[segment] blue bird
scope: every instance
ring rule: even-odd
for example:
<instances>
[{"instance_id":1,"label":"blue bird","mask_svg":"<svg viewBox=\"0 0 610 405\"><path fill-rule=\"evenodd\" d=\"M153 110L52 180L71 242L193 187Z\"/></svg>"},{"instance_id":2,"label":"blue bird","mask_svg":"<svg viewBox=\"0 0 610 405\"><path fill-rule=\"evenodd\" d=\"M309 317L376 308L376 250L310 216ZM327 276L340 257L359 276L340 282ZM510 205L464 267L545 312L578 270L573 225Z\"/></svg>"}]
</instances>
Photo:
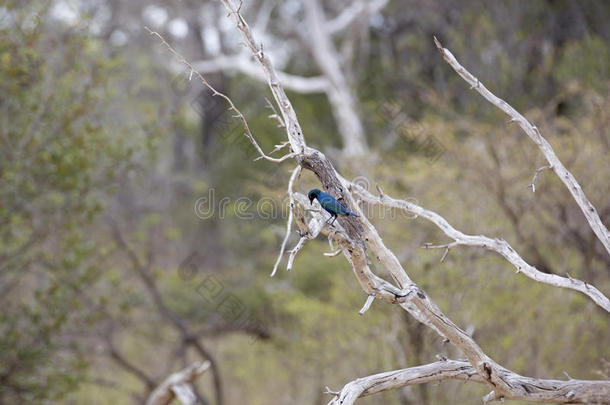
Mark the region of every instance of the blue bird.
<instances>
[{"instance_id":1,"label":"blue bird","mask_svg":"<svg viewBox=\"0 0 610 405\"><path fill-rule=\"evenodd\" d=\"M309 191L308 196L311 205L313 203L313 199L316 198L324 210L331 214L331 218L334 220L329 224L332 226L338 215L346 216L350 216L358 217L358 215L350 211L343 205L332 196L318 189L313 189Z\"/></svg>"}]
</instances>

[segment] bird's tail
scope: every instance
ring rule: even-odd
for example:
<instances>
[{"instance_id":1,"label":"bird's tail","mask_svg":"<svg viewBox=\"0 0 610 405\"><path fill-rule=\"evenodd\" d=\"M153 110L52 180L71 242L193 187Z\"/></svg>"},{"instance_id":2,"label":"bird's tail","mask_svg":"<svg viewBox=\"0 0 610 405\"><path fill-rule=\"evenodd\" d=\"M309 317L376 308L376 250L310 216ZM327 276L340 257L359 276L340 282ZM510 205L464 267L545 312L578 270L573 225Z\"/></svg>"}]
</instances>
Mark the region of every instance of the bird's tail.
<instances>
[{"instance_id":1,"label":"bird's tail","mask_svg":"<svg viewBox=\"0 0 610 405\"><path fill-rule=\"evenodd\" d=\"M353 217L358 217L360 216L350 211L348 211L348 215L355 216Z\"/></svg>"}]
</instances>

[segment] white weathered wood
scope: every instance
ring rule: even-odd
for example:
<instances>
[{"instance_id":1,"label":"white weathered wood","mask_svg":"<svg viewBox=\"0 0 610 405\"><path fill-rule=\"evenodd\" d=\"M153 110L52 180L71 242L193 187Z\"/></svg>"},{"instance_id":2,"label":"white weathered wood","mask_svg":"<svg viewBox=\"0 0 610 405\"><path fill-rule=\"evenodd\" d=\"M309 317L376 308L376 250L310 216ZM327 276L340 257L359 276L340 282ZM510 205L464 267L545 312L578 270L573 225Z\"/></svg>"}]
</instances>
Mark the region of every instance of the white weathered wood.
<instances>
[{"instance_id":1,"label":"white weathered wood","mask_svg":"<svg viewBox=\"0 0 610 405\"><path fill-rule=\"evenodd\" d=\"M308 236L304 236L299 239L299 240L297 244L290 252L290 253L287 265L287 271L289 271L292 269L296 255L301 249L309 238Z\"/></svg>"},{"instance_id":2,"label":"white weathered wood","mask_svg":"<svg viewBox=\"0 0 610 405\"><path fill-rule=\"evenodd\" d=\"M266 78L258 65L251 61L249 54L239 54L231 56L220 55L212 59L193 62L194 69L203 74L217 72L221 71L226 72L237 71L258 80L265 82ZM278 77L286 89L303 94L322 93L327 91L329 84L327 79L322 76L306 77L293 75L277 71Z\"/></svg>"},{"instance_id":3,"label":"white weathered wood","mask_svg":"<svg viewBox=\"0 0 610 405\"><path fill-rule=\"evenodd\" d=\"M432 222L449 237L455 242L441 247L448 248L458 245L478 247L493 251L501 255L516 268L517 273L521 273L536 281L557 287L571 289L583 293L591 299L602 308L610 313L610 300L593 285L571 277L563 277L558 275L541 272L535 267L529 264L504 240L500 238L491 238L481 235L467 235L457 230L444 218L435 212L426 209L412 202L392 198L383 193L378 196L372 194L358 184L347 182L355 194L366 203L380 205L400 209Z\"/></svg>"},{"instance_id":4,"label":"white weathered wood","mask_svg":"<svg viewBox=\"0 0 610 405\"><path fill-rule=\"evenodd\" d=\"M314 77L302 77L275 70L273 73L276 77L269 83L282 83L283 88L301 93L325 93L327 97L343 142L343 153L347 156L363 156L368 150L364 129L357 107L357 99L353 90L350 86L341 66L341 57L334 47L332 35L346 28L359 17L366 16L367 12L377 12L387 4L389 0L360 1L347 8L336 18L327 22L318 0L308 0L303 3L305 14L305 22L294 31L300 38L306 49L311 54L322 75ZM261 81L269 80L269 72L261 72L251 60L251 54L256 58L268 59L260 45L253 41L246 40L246 45L250 52L249 55L240 54L232 56L220 55L210 60L196 62L192 64L200 73L237 70ZM234 2L223 2L230 14L242 6ZM238 13L233 15L240 20L237 27L244 33L241 26L248 26ZM297 21L286 21L291 25L295 25Z\"/></svg>"},{"instance_id":5,"label":"white weathered wood","mask_svg":"<svg viewBox=\"0 0 610 405\"><path fill-rule=\"evenodd\" d=\"M308 44L308 48L318 67L327 79L329 84L326 91L340 133L343 139L343 152L347 157L362 156L368 151L364 129L357 110L356 98L342 70L340 62L340 55L336 50L330 33L327 29L325 16L319 0L304 0L302 4L304 8L306 31L299 31L304 42Z\"/></svg>"},{"instance_id":6,"label":"white weathered wood","mask_svg":"<svg viewBox=\"0 0 610 405\"><path fill-rule=\"evenodd\" d=\"M290 208L289 210L285 236L281 245L281 248L270 276L273 277L275 274L283 256L287 242L290 236L293 218L293 211L292 207L294 206L293 185L296 178L300 175L301 171L301 167L299 164L293 171L288 184L288 192Z\"/></svg>"},{"instance_id":7,"label":"white weathered wood","mask_svg":"<svg viewBox=\"0 0 610 405\"><path fill-rule=\"evenodd\" d=\"M342 11L339 15L332 19L327 21L324 29L331 34L335 34L343 31L353 23L364 15L365 17L378 12L388 4L389 0L374 0L370 1L366 0L361 0L359 1L354 1Z\"/></svg>"},{"instance_id":8,"label":"white weathered wood","mask_svg":"<svg viewBox=\"0 0 610 405\"><path fill-rule=\"evenodd\" d=\"M193 405L197 399L192 388L192 383L209 369L211 364L208 360L202 363L197 362L184 369L169 376L150 394L146 401L146 405L168 405L177 397L185 405Z\"/></svg>"},{"instance_id":9,"label":"white weathered wood","mask_svg":"<svg viewBox=\"0 0 610 405\"><path fill-rule=\"evenodd\" d=\"M295 193L295 200L299 203L295 207L294 217L301 234L309 239L313 239L320 234L326 235L334 241L340 248L346 258L350 263L356 276L364 291L370 296L380 299L389 303L406 303L408 298L413 292L411 289L400 289L383 279L374 274L369 267L365 251L360 243L355 243L346 230L339 221L344 218L338 219L332 227L328 224L324 215L320 210L313 211L309 211L312 219L308 222L302 210L298 208L299 205L304 206L310 204L308 198L304 195L300 193ZM318 205L317 200L314 204Z\"/></svg>"},{"instance_id":10,"label":"white weathered wood","mask_svg":"<svg viewBox=\"0 0 610 405\"><path fill-rule=\"evenodd\" d=\"M452 379L480 383L486 382L468 362L449 360L445 360L429 364L381 373L357 379L348 383L338 392L327 392L334 396L328 405L352 405L358 398L397 388L418 384L441 381ZM511 385L523 387L526 392L543 389L554 392L552 400L546 398L544 402L568 403L610 403L610 382L606 381L568 380L569 381L534 379L517 375L509 372L506 377ZM529 394L525 395L505 396L492 391L483 398L484 403L491 401L509 399L536 402L536 397Z\"/></svg>"},{"instance_id":11,"label":"white weathered wood","mask_svg":"<svg viewBox=\"0 0 610 405\"><path fill-rule=\"evenodd\" d=\"M434 37L435 44L446 62L476 91L492 104L511 117L511 122L516 122L527 135L539 148L550 165L550 170L554 171L566 187L583 213L589 225L610 255L610 232L602 222L596 209L587 198L582 188L576 179L558 158L549 142L543 137L537 127L533 125L522 115L506 102L493 94L473 75L461 65L447 48L442 47L441 43Z\"/></svg>"},{"instance_id":12,"label":"white weathered wood","mask_svg":"<svg viewBox=\"0 0 610 405\"><path fill-rule=\"evenodd\" d=\"M282 115L282 119L286 126L287 135L291 145L292 152L298 154L302 154L306 152L306 146L301 127L296 114L286 94L275 70L269 58L263 51L261 45L254 40L252 33L247 23L241 14L241 2L237 4L228 0L221 0L231 17L233 17L237 27L241 34L245 45L252 55L262 68L266 78L270 89Z\"/></svg>"},{"instance_id":13,"label":"white weathered wood","mask_svg":"<svg viewBox=\"0 0 610 405\"><path fill-rule=\"evenodd\" d=\"M363 315L369 309L373 302L375 298L375 295L373 294L369 295L368 295L366 300L363 306L359 312L360 315Z\"/></svg>"}]
</instances>

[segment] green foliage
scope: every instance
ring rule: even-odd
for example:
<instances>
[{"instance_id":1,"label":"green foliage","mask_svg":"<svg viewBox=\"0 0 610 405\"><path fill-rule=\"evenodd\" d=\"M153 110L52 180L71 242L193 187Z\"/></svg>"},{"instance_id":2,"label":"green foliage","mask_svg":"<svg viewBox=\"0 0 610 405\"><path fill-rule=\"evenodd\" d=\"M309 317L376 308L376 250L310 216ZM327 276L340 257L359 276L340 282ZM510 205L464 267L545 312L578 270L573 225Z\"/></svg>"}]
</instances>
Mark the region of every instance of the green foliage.
<instances>
[{"instance_id":1,"label":"green foliage","mask_svg":"<svg viewBox=\"0 0 610 405\"><path fill-rule=\"evenodd\" d=\"M13 9L14 23L0 29L0 155L0 299L3 306L0 322L0 403L38 403L45 400L59 400L83 381L85 362L78 333L83 333L100 315L90 301L98 299L91 289L99 279L105 253L89 230L92 222L103 208L117 181L131 166L134 145L144 150L134 139L126 139L123 125L112 120L113 99L116 95L116 85L110 78L120 75L121 65L117 59L103 55L93 39L78 31L67 32L44 25L42 21L31 18L36 8ZM51 46L55 52L46 53Z\"/></svg>"},{"instance_id":2,"label":"green foliage","mask_svg":"<svg viewBox=\"0 0 610 405\"><path fill-rule=\"evenodd\" d=\"M560 60L555 68L554 73L558 81L568 84L579 83L588 88L594 89L599 87L608 76L610 72L610 50L604 40L598 37L587 37L580 41L573 41L567 44L564 48Z\"/></svg>"}]
</instances>

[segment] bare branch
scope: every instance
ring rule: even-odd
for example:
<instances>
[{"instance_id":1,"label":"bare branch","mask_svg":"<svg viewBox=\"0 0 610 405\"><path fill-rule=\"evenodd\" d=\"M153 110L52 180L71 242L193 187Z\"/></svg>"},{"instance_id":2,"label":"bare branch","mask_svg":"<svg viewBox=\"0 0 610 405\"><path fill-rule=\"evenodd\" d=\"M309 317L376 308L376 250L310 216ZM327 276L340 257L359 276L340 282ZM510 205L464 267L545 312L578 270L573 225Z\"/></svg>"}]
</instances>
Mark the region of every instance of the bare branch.
<instances>
[{"instance_id":1,"label":"bare branch","mask_svg":"<svg viewBox=\"0 0 610 405\"><path fill-rule=\"evenodd\" d=\"M246 120L242 113L237 108L229 97L218 91L196 70L194 66L173 48L160 34L145 27L145 28L151 35L156 36L165 47L183 64L188 68L190 76L196 75L199 80L211 91L213 96L218 96L224 99L229 106L229 110L235 112L236 115L234 117L240 120L245 130L245 135L255 148L261 157L267 160L278 163L295 156L292 153L281 158L273 158L266 155L260 147L253 136Z\"/></svg>"},{"instance_id":2,"label":"bare branch","mask_svg":"<svg viewBox=\"0 0 610 405\"><path fill-rule=\"evenodd\" d=\"M451 248L458 245L458 243L457 242L453 242L448 244L442 245L432 245L429 243L424 244L423 248L428 249L445 249L445 251L442 256L440 260L440 262L444 262Z\"/></svg>"},{"instance_id":3,"label":"bare branch","mask_svg":"<svg viewBox=\"0 0 610 405\"><path fill-rule=\"evenodd\" d=\"M351 183L352 188L356 195L367 203L396 208L420 216L433 223L455 242L448 245L442 245L438 248L449 248L459 245L478 247L493 251L501 255L517 268L517 273L521 273L536 281L557 287L566 288L578 291L586 295L606 311L610 312L610 300L596 288L589 284L577 279L562 277L558 275L544 273L526 262L505 240L497 238L493 239L482 235L467 235L454 228L448 221L438 214L411 202L392 198L382 193L380 198L375 196L357 184ZM428 246L428 248L435 248L435 246Z\"/></svg>"},{"instance_id":4,"label":"bare branch","mask_svg":"<svg viewBox=\"0 0 610 405\"><path fill-rule=\"evenodd\" d=\"M482 402L483 404L487 404L487 403L498 400L503 400L504 398L502 397L497 395L496 392L492 390L492 391L487 394L484 397L483 395Z\"/></svg>"},{"instance_id":5,"label":"bare branch","mask_svg":"<svg viewBox=\"0 0 610 405\"><path fill-rule=\"evenodd\" d=\"M284 142L285 143L275 145L274 149L270 152L268 153L271 154L272 154L280 150L289 145L289 143L288 141ZM255 159L255 161L260 159L263 157L259 157ZM287 155L283 158L286 158L286 156L293 157L295 156L292 156Z\"/></svg>"},{"instance_id":6,"label":"bare branch","mask_svg":"<svg viewBox=\"0 0 610 405\"><path fill-rule=\"evenodd\" d=\"M309 49L317 65L329 82L327 93L339 130L343 138L344 153L348 156L356 156L363 155L368 150L363 126L357 111L357 101L353 91L347 81L341 67L339 55L334 46L331 36L324 27L326 21L323 10L318 0L306 0L302 2L304 8L307 33L297 31L303 38L304 42L309 45Z\"/></svg>"},{"instance_id":7,"label":"bare branch","mask_svg":"<svg viewBox=\"0 0 610 405\"><path fill-rule=\"evenodd\" d=\"M356 20L363 15L370 15L378 12L387 5L388 0L376 0L370 1L362 0L354 2L343 10L338 16L330 20L325 24L325 28L328 33L333 34L343 31Z\"/></svg>"},{"instance_id":8,"label":"bare branch","mask_svg":"<svg viewBox=\"0 0 610 405\"><path fill-rule=\"evenodd\" d=\"M370 307L374 300L375 296L372 294L368 296L365 303L359 312L360 315L363 315Z\"/></svg>"},{"instance_id":9,"label":"bare branch","mask_svg":"<svg viewBox=\"0 0 610 405\"><path fill-rule=\"evenodd\" d=\"M302 236L297 244L290 252L290 253L287 265L287 271L289 271L292 269L294 261L296 255L304 245L307 240L309 240L308 236L306 236L308 235Z\"/></svg>"},{"instance_id":10,"label":"bare branch","mask_svg":"<svg viewBox=\"0 0 610 405\"><path fill-rule=\"evenodd\" d=\"M195 70L203 74L221 71L230 71L234 70L249 76L259 81L266 82L266 77L256 64L251 61L249 55L240 54L232 56L220 55L215 58L216 59L193 62L193 66ZM311 94L324 93L328 87L328 80L321 76L311 77L305 77L288 74L280 71L277 75L286 89L303 94Z\"/></svg>"},{"instance_id":11,"label":"bare branch","mask_svg":"<svg viewBox=\"0 0 610 405\"><path fill-rule=\"evenodd\" d=\"M297 166L293 171L288 184L288 194L290 201L290 206L286 229L286 234L281 246L280 252L276 261L273 269L270 276L272 277L274 276L281 261L288 240L290 235L293 218L293 210L294 202L293 189L293 185L295 180L299 175L301 171L301 166Z\"/></svg>"},{"instance_id":12,"label":"bare branch","mask_svg":"<svg viewBox=\"0 0 610 405\"><path fill-rule=\"evenodd\" d=\"M411 385L448 380L452 379L480 383L487 383L468 362L451 360L444 360L435 363L377 374L357 379L345 385L339 393L326 392L335 396L328 405L352 405L358 398L381 392ZM506 376L511 386L523 388L524 394L516 392L512 394L498 394L496 390L492 391L483 398L484 404L491 401L508 399L535 402L543 401L543 399L535 395L529 395L530 388L534 386L539 389L548 389L553 392L553 396L546 398L543 402L572 403L610 403L610 381L598 381L576 380L565 381L532 379L507 372Z\"/></svg>"},{"instance_id":13,"label":"bare branch","mask_svg":"<svg viewBox=\"0 0 610 405\"><path fill-rule=\"evenodd\" d=\"M229 13L235 20L236 25L242 36L244 43L259 64L263 69L268 84L276 102L280 108L283 121L286 125L287 136L291 144L291 149L296 153L305 153L306 146L302 131L296 114L286 94L275 70L268 57L264 54L260 45L255 41L247 23L240 13L241 2L238 7L234 7L229 0L221 0L223 4Z\"/></svg>"},{"instance_id":14,"label":"bare branch","mask_svg":"<svg viewBox=\"0 0 610 405\"><path fill-rule=\"evenodd\" d=\"M146 401L146 405L169 405L176 396L185 405L194 405L196 401L196 397L193 392L192 383L209 369L211 364L208 360L202 363L197 362L182 370L171 375L152 392Z\"/></svg>"},{"instance_id":15,"label":"bare branch","mask_svg":"<svg viewBox=\"0 0 610 405\"><path fill-rule=\"evenodd\" d=\"M332 252L327 252L323 253L324 256L329 257L335 257L341 253L341 250L337 250Z\"/></svg>"},{"instance_id":16,"label":"bare branch","mask_svg":"<svg viewBox=\"0 0 610 405\"><path fill-rule=\"evenodd\" d=\"M270 115L269 118L276 119L278 122L278 127L283 128L287 127L286 126L281 117L278 113L275 107L268 98L264 97L268 107L272 110L273 114ZM269 153L271 154L275 152L275 151L280 149L290 144L288 140L280 145L276 145L274 150Z\"/></svg>"},{"instance_id":17,"label":"bare branch","mask_svg":"<svg viewBox=\"0 0 610 405\"><path fill-rule=\"evenodd\" d=\"M329 402L329 405L352 405L358 398L381 392L406 386L450 379L467 380L471 380L477 382L484 382L475 369L467 362L454 361L441 361L426 365L387 372L360 378L349 383L344 386L339 393L334 394L335 398Z\"/></svg>"},{"instance_id":18,"label":"bare branch","mask_svg":"<svg viewBox=\"0 0 610 405\"><path fill-rule=\"evenodd\" d=\"M533 193L535 193L535 183L539 174L543 171L547 169L552 169L552 167L551 165L547 165L537 169L533 177L532 181L530 185L531 188Z\"/></svg>"},{"instance_id":19,"label":"bare branch","mask_svg":"<svg viewBox=\"0 0 610 405\"><path fill-rule=\"evenodd\" d=\"M489 102L503 111L511 117L511 121L517 122L522 129L538 147L545 157L552 169L566 186L587 220L589 225L610 255L610 232L602 222L595 208L587 198L582 188L573 175L564 166L555 153L552 147L548 142L541 134L537 127L533 125L515 109L503 100L497 97L491 92L474 76L462 66L448 49L442 47L441 43L434 37L435 44L446 62L468 83Z\"/></svg>"}]
</instances>

